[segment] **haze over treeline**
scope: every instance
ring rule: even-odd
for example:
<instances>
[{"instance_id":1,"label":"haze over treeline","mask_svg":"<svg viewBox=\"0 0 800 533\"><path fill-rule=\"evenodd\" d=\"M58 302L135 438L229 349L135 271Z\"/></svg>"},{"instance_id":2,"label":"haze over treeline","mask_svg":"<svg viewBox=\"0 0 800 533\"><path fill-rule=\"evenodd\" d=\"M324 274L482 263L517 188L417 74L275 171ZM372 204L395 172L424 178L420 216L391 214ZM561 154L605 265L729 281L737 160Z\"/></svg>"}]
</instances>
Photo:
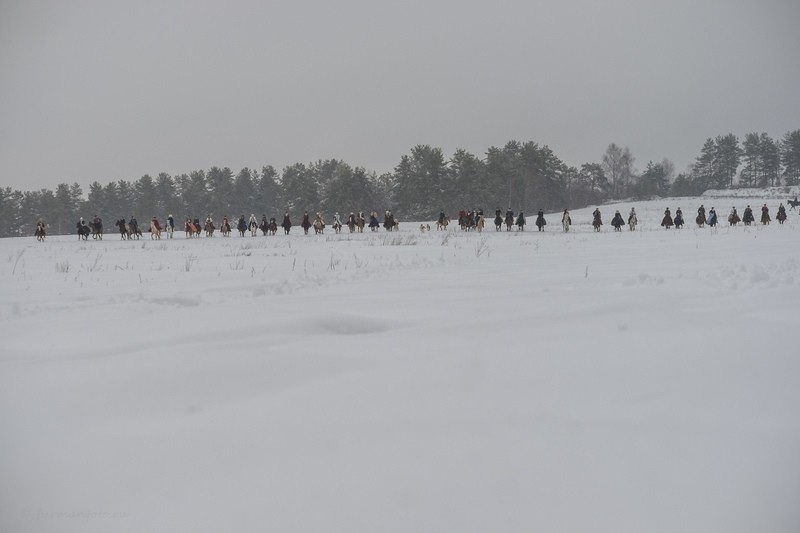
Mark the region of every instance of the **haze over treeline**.
<instances>
[{"instance_id":1,"label":"haze over treeline","mask_svg":"<svg viewBox=\"0 0 800 533\"><path fill-rule=\"evenodd\" d=\"M334 158L290 165L278 172L272 165L234 170L218 166L172 176L162 172L155 176L145 175L134 181L93 181L86 192L79 183L61 183L53 190L23 191L0 187L0 237L32 234L36 220L45 219L50 233L71 233L78 218L99 215L109 225L116 219L134 216L142 220L172 214L180 224L184 217L203 218L209 214L216 219L252 213L278 217L286 210L297 216L306 211L327 213L392 209L400 220L432 220L439 211L480 208L489 211L507 207L524 211L574 209L612 199L697 195L708 189L800 185L800 129L791 131L776 140L765 133L748 133L741 141L734 133L707 139L691 167L678 173L669 159L639 164L630 149L611 143L599 161L569 167L548 146L534 142L509 141L502 147L490 147L482 158L460 148L447 157L440 148L419 144L401 157L393 172L381 174Z\"/></svg>"}]
</instances>

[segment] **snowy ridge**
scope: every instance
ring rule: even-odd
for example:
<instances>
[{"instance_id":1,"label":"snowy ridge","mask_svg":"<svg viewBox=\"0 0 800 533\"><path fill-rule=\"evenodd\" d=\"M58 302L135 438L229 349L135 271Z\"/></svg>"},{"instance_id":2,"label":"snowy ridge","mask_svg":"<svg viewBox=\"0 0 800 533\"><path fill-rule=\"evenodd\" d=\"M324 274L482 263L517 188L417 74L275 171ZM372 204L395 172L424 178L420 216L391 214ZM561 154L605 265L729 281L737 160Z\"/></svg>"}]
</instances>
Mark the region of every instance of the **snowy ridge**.
<instances>
[{"instance_id":1,"label":"snowy ridge","mask_svg":"<svg viewBox=\"0 0 800 533\"><path fill-rule=\"evenodd\" d=\"M732 198L774 200L782 200L786 205L786 200L795 198L800 196L800 186L783 186L781 187L755 188L721 189L719 190L708 190L703 193L703 198Z\"/></svg>"}]
</instances>

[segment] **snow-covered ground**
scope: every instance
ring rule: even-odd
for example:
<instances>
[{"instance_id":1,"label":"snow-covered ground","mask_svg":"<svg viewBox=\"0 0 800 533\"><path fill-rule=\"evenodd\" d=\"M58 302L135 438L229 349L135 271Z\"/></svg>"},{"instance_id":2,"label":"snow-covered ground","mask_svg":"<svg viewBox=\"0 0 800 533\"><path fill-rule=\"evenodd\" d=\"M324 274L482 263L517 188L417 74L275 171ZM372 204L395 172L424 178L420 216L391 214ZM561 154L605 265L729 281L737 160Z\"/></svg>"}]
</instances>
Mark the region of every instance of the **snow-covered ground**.
<instances>
[{"instance_id":1,"label":"snow-covered ground","mask_svg":"<svg viewBox=\"0 0 800 533\"><path fill-rule=\"evenodd\" d=\"M615 208L626 214L631 204L603 206L603 232L591 232L589 209L572 212L573 230L562 234L553 213L543 234L530 225L524 233L419 232L419 223L401 223L401 232L305 236L295 227L290 236L210 238L122 242L112 232L101 242L78 242L77 237L0 239L0 532L261 532L265 531L408 532L797 532L800 522L800 218L793 210L787 224L698 230L692 222L701 198L638 203L640 229L615 233L608 224ZM682 207L690 224L679 232L658 227L666 206ZM763 200L737 198L739 210ZM725 218L728 200L716 210Z\"/></svg>"}]
</instances>

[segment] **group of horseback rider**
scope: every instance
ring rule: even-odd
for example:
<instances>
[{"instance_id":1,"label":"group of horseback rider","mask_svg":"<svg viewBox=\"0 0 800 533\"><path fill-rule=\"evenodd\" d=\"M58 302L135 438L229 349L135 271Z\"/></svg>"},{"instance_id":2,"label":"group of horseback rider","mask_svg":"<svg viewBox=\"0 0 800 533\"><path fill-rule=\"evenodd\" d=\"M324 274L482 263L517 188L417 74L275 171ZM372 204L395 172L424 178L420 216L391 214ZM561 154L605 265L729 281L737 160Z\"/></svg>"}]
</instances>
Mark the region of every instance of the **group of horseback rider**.
<instances>
[{"instance_id":1,"label":"group of horseback rider","mask_svg":"<svg viewBox=\"0 0 800 533\"><path fill-rule=\"evenodd\" d=\"M243 214L238 219L236 226L242 236L249 229L254 236L259 228L264 235L276 233L278 227L276 218L262 215L260 225L252 213L248 222ZM368 225L363 212L350 212L345 225L352 231L362 231L365 226L374 232L381 226L377 210L370 211ZM510 207L504 215L498 207L494 220L497 232L505 224L507 232L515 225L518 231L523 231L527 221L522 210L516 215ZM79 239L86 240L90 234L96 239L103 239L103 222L100 216L96 215L87 223L82 216L76 224ZM484 227L484 209L462 210L458 214L459 225L465 230ZM715 227L718 223L718 217L714 206L707 212L702 203L697 211L696 224L701 227L706 226ZM748 204L740 218L736 208L732 208L728 218L729 225L735 225L741 222L748 226L756 221L752 209ZM681 228L685 223L682 210L678 208L673 219L670 209L666 208L660 225L665 228ZM636 209L632 207L626 222L617 209L611 223L617 232L627 223L633 231L637 223ZM317 213L314 222L305 211L300 225L307 235L311 227L317 228L319 234L325 226L321 214ZM124 219L116 222L122 232L126 225L128 234L141 235L137 219L132 216L126 223ZM199 235L201 226L200 219L186 217L186 234ZM382 226L391 231L399 226L390 210L386 210ZM36 225L35 237L44 241L46 224L39 218ZM592 225L598 232L603 223L600 211L597 207L593 213ZM765 202L761 208L761 223L767 225L771 220L769 208ZM224 236L230 235L231 227L227 215L220 221L220 229ZM781 201L777 211L776 219L782 225L787 218L786 209ZM547 223L542 208L537 212L536 225L541 232ZM450 220L443 209L439 214L437 227L445 229ZM572 221L566 208L561 219L563 231L568 231ZM286 210L281 226L288 235L292 226L290 215ZM210 237L216 228L209 214L203 226ZM171 238L175 226L174 217L170 214L166 220L166 230ZM334 216L332 227L338 232L343 226L338 211ZM151 220L151 231L162 231L161 225L157 217L153 216ZM796 201L788 200L791 206L800 205Z\"/></svg>"},{"instance_id":2,"label":"group of horseback rider","mask_svg":"<svg viewBox=\"0 0 800 533\"><path fill-rule=\"evenodd\" d=\"M731 210L728 216L728 221L730 225L735 225L741 222L748 226L755 222L755 218L751 207L747 204L741 219L735 206ZM707 216L704 206L702 204L698 209L698 214L696 218L696 223L701 227L707 225L714 227L718 224L718 219L717 214L713 206L709 211ZM764 203L761 209L761 218L760 220L763 225L768 225L771 221L770 212L766 203ZM784 204L780 203L777 213L776 218L780 224L783 224L787 218L786 210Z\"/></svg>"}]
</instances>

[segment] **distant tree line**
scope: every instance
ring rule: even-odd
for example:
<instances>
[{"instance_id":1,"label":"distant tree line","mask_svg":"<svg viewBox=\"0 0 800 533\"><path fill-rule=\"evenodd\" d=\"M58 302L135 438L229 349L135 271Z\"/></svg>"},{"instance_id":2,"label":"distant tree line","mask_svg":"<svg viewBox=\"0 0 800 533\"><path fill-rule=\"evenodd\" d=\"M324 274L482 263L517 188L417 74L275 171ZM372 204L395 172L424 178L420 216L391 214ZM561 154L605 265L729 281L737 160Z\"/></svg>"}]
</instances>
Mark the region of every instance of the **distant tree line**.
<instances>
[{"instance_id":1,"label":"distant tree line","mask_svg":"<svg viewBox=\"0 0 800 533\"><path fill-rule=\"evenodd\" d=\"M401 157L393 172L380 175L335 159L289 165L279 174L273 166L263 166L261 170L244 168L235 174L230 168L215 167L174 176L162 172L154 178L147 174L132 183L124 180L90 184L86 196L78 183L57 185L56 190L24 191L0 188L0 236L32 235L37 218L46 220L50 234L73 233L78 218L99 215L109 224L118 218L135 216L141 220L173 214L180 223L185 215L198 218L260 214L279 217L285 209L298 216L304 211L325 213L392 209L401 220L433 220L440 210L509 208L530 212L580 208L612 199L699 195L707 189L800 185L800 130L794 130L777 142L765 133L748 133L742 142L733 134L707 139L693 165L677 176L672 161L648 162L642 172L635 169L635 158L627 147L610 144L599 162L581 164L579 168L565 164L548 146L530 142L509 141L502 148L490 147L483 158L459 149L447 160L441 149L420 144Z\"/></svg>"}]
</instances>

